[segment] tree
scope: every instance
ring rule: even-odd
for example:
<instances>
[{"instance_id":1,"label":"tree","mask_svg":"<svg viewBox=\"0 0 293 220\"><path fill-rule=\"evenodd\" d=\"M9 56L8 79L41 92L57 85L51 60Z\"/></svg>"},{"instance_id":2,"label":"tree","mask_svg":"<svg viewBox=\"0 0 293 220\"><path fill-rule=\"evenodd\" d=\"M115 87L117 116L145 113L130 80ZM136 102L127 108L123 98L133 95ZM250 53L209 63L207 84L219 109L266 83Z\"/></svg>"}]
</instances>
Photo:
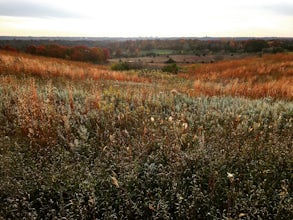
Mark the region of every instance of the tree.
<instances>
[{"instance_id":1,"label":"tree","mask_svg":"<svg viewBox=\"0 0 293 220\"><path fill-rule=\"evenodd\" d=\"M104 60L102 61L106 62L110 57L110 52L107 48L103 48L104 58Z\"/></svg>"},{"instance_id":2,"label":"tree","mask_svg":"<svg viewBox=\"0 0 293 220\"><path fill-rule=\"evenodd\" d=\"M83 61L88 62L88 61L96 63L105 63L110 58L110 54L109 49L96 47L90 48L86 46L73 46L75 47L64 46L56 44L50 44L46 45L42 45L38 46L32 45L26 47L25 52L28 53L38 55L60 58L64 58L77 61Z\"/></svg>"},{"instance_id":3,"label":"tree","mask_svg":"<svg viewBox=\"0 0 293 220\"><path fill-rule=\"evenodd\" d=\"M46 54L46 50L45 46L41 45L39 46L37 46L36 49L35 53L38 55L40 55L44 56Z\"/></svg>"},{"instance_id":4,"label":"tree","mask_svg":"<svg viewBox=\"0 0 293 220\"><path fill-rule=\"evenodd\" d=\"M37 47L35 45L31 45L26 47L25 52L31 54L36 54Z\"/></svg>"},{"instance_id":5,"label":"tree","mask_svg":"<svg viewBox=\"0 0 293 220\"><path fill-rule=\"evenodd\" d=\"M95 47L95 48L90 49L90 58L89 56L90 60L89 61L100 63L104 62L105 58L104 57L104 53L102 49L98 48Z\"/></svg>"},{"instance_id":6,"label":"tree","mask_svg":"<svg viewBox=\"0 0 293 220\"><path fill-rule=\"evenodd\" d=\"M50 44L45 47L45 55L51 57L61 58L65 58L67 48L64 46L63 46L56 44Z\"/></svg>"},{"instance_id":7,"label":"tree","mask_svg":"<svg viewBox=\"0 0 293 220\"><path fill-rule=\"evenodd\" d=\"M70 57L72 60L79 61L87 61L91 60L91 56L89 48L85 46L76 46L72 48L71 47L70 53Z\"/></svg>"},{"instance_id":8,"label":"tree","mask_svg":"<svg viewBox=\"0 0 293 220\"><path fill-rule=\"evenodd\" d=\"M264 40L249 40L245 43L244 48L244 50L247 52L261 52L264 48L268 48L269 47L268 43Z\"/></svg>"}]
</instances>

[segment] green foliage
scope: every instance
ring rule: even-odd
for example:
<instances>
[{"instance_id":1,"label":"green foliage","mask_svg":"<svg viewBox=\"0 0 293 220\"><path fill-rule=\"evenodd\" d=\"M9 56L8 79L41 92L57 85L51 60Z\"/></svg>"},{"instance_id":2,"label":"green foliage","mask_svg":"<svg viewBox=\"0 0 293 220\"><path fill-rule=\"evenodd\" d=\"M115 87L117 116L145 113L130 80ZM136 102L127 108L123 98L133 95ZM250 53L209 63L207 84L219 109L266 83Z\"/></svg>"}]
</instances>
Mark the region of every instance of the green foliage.
<instances>
[{"instance_id":1,"label":"green foliage","mask_svg":"<svg viewBox=\"0 0 293 220\"><path fill-rule=\"evenodd\" d=\"M120 71L125 71L134 69L134 70L138 69L142 69L143 67L141 63L137 62L132 62L134 63L129 62L125 62L121 61L120 62L112 64L111 66L111 70Z\"/></svg>"},{"instance_id":2,"label":"green foliage","mask_svg":"<svg viewBox=\"0 0 293 220\"><path fill-rule=\"evenodd\" d=\"M127 62L118 62L120 63L115 63L111 65L111 70L120 71L130 70L131 69L129 63Z\"/></svg>"},{"instance_id":3,"label":"green foliage","mask_svg":"<svg viewBox=\"0 0 293 220\"><path fill-rule=\"evenodd\" d=\"M244 49L246 52L261 52L264 48L268 48L269 47L268 43L264 40L247 40L249 41L245 42Z\"/></svg>"},{"instance_id":4,"label":"green foliage","mask_svg":"<svg viewBox=\"0 0 293 220\"><path fill-rule=\"evenodd\" d=\"M12 83L0 86L0 217L6 219L192 219L293 219L292 198L293 187L292 182L292 130L293 106L292 102L261 100L251 100L236 98L218 98L194 97L157 90L153 88L129 87L122 84L116 86L86 82L68 82L64 85L60 81L53 83L22 78L17 81L18 89Z\"/></svg>"},{"instance_id":5,"label":"green foliage","mask_svg":"<svg viewBox=\"0 0 293 220\"><path fill-rule=\"evenodd\" d=\"M172 63L172 64L167 65L162 68L162 71L165 72L176 74L178 73L179 69L179 68L176 63Z\"/></svg>"},{"instance_id":6,"label":"green foliage","mask_svg":"<svg viewBox=\"0 0 293 220\"><path fill-rule=\"evenodd\" d=\"M177 63L174 61L176 60L174 60L171 58L170 58L164 63L169 64Z\"/></svg>"}]
</instances>

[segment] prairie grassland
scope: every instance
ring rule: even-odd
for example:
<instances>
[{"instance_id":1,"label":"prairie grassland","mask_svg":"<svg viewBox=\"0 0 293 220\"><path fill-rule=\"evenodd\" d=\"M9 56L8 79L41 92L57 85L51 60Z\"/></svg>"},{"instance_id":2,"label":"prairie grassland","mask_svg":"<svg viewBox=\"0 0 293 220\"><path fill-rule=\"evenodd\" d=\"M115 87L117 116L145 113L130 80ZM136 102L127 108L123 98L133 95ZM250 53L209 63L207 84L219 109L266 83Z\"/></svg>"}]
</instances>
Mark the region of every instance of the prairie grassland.
<instances>
[{"instance_id":1,"label":"prairie grassland","mask_svg":"<svg viewBox=\"0 0 293 220\"><path fill-rule=\"evenodd\" d=\"M227 94L227 97L217 97L215 93L197 95L191 91L198 80L205 85L210 76L216 77L212 82L221 83L234 77L225 72L229 68L234 71L236 63L225 62L212 65L200 65L187 74L171 75L157 71L142 71L116 72L110 71L105 67L60 60L5 53L1 52L0 75L0 219L185 219L292 219L293 215L293 169L292 131L293 127L293 104L288 93L268 99L266 95L259 99L248 99L246 93L234 98L238 94ZM268 56L265 61L268 66L277 64L276 71L282 78L291 80L290 69L291 58L286 55ZM237 61L241 67L252 68L253 62L265 62L260 58ZM238 76L240 82L247 80L254 76L247 69ZM285 63L284 71L279 68L280 63ZM226 79L221 79L219 74L227 74ZM260 64L256 63L258 74ZM266 73L264 78L269 82ZM104 74L110 77L100 77Z\"/></svg>"},{"instance_id":2,"label":"prairie grassland","mask_svg":"<svg viewBox=\"0 0 293 220\"><path fill-rule=\"evenodd\" d=\"M133 75L126 74L122 72L113 71L109 70L106 66L96 65L87 63L79 62L74 62L60 59L52 58L41 57L24 54L16 53L12 53L1 51L0 62L0 66L2 74L23 75L29 75L36 76L47 79L54 78L63 77L73 80L84 80L88 79L97 80L115 80L119 81L148 82L149 80Z\"/></svg>"},{"instance_id":3,"label":"prairie grassland","mask_svg":"<svg viewBox=\"0 0 293 220\"><path fill-rule=\"evenodd\" d=\"M181 74L181 76L190 79L194 79L194 95L223 96L237 96L253 98L259 98L268 97L280 99L286 99L293 100L293 54L277 54L275 55L267 55L257 58L247 58L239 60L227 61L223 61L218 63L202 65L194 65L189 67L187 74Z\"/></svg>"}]
</instances>

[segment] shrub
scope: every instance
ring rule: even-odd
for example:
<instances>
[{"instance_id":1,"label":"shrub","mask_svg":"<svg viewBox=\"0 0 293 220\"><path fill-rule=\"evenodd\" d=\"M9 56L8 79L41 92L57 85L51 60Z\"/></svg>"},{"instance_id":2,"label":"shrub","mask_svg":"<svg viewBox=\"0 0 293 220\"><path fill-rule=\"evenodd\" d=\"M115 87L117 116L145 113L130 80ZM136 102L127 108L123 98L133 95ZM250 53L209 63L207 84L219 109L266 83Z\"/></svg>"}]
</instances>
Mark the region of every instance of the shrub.
<instances>
[{"instance_id":1,"label":"shrub","mask_svg":"<svg viewBox=\"0 0 293 220\"><path fill-rule=\"evenodd\" d=\"M179 70L179 68L176 63L172 63L174 64L170 64L168 65L163 67L162 70L163 72L167 72L175 74L177 74Z\"/></svg>"},{"instance_id":2,"label":"shrub","mask_svg":"<svg viewBox=\"0 0 293 220\"><path fill-rule=\"evenodd\" d=\"M171 64L176 63L175 60L174 60L171 58L170 58L166 61L164 62L167 64Z\"/></svg>"},{"instance_id":3,"label":"shrub","mask_svg":"<svg viewBox=\"0 0 293 220\"><path fill-rule=\"evenodd\" d=\"M133 69L135 70L138 69L142 69L143 67L142 63L140 62L128 62L124 61L123 63L122 61L117 63L112 64L111 69L111 70L120 71L125 71Z\"/></svg>"}]
</instances>

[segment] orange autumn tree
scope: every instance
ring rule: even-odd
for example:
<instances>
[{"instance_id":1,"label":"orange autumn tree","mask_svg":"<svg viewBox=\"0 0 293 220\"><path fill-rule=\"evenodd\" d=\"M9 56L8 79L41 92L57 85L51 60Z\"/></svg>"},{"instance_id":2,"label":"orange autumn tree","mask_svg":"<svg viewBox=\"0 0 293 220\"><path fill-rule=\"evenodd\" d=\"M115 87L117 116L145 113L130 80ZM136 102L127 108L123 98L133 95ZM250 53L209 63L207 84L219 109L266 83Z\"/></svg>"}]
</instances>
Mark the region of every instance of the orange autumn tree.
<instances>
[{"instance_id":1,"label":"orange autumn tree","mask_svg":"<svg viewBox=\"0 0 293 220\"><path fill-rule=\"evenodd\" d=\"M31 45L26 48L25 52L30 54L51 57L67 59L77 61L89 62L98 63L105 63L110 58L110 54L108 49L95 47L91 48L84 46L76 46L72 47L64 46L56 44L50 44L48 45L41 45L39 46Z\"/></svg>"}]
</instances>

